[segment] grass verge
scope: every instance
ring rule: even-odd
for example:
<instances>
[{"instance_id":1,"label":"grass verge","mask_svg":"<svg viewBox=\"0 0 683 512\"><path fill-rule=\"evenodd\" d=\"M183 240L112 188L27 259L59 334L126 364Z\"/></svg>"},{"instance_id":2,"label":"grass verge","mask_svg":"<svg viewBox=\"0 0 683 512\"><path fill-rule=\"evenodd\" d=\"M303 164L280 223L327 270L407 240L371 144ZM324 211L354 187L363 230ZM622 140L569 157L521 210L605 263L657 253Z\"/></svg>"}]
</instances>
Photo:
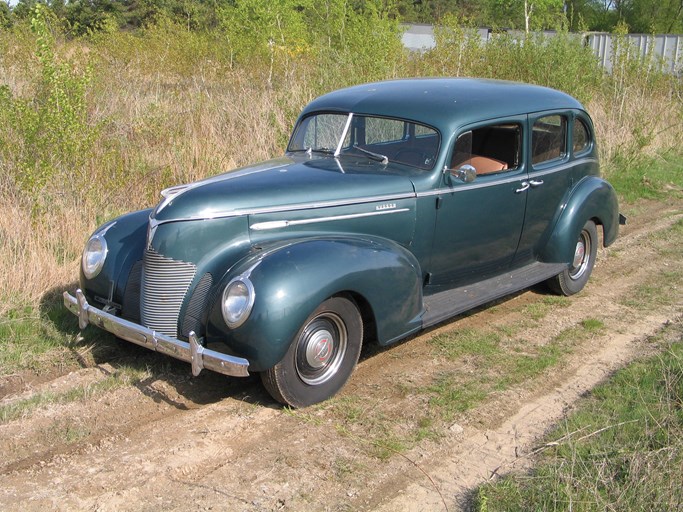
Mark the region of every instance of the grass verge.
<instances>
[{"instance_id":1,"label":"grass verge","mask_svg":"<svg viewBox=\"0 0 683 512\"><path fill-rule=\"evenodd\" d=\"M483 485L475 493L472 509L479 511L549 510L680 510L683 505L683 488L680 484L680 473L683 461L683 327L680 322L666 328L658 338L664 349L662 353L649 359L634 363L616 373L608 382L594 389L590 396L580 402L577 410L547 436L545 449L538 459L535 469L527 474L511 474L497 482Z\"/></svg>"}]
</instances>

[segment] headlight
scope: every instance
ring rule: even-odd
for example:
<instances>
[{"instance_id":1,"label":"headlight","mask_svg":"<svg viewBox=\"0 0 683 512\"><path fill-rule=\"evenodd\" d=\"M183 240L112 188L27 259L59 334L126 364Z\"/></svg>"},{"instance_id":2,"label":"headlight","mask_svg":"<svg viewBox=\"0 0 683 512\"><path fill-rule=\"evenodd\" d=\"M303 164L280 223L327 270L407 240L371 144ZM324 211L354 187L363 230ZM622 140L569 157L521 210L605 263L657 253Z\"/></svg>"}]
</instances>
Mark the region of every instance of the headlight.
<instances>
[{"instance_id":1,"label":"headlight","mask_svg":"<svg viewBox=\"0 0 683 512\"><path fill-rule=\"evenodd\" d=\"M241 276L232 280L226 287L222 296L222 313L228 327L233 328L237 328L245 322L249 315L253 306L255 297L254 289L252 283L245 277Z\"/></svg>"},{"instance_id":2,"label":"headlight","mask_svg":"<svg viewBox=\"0 0 683 512\"><path fill-rule=\"evenodd\" d=\"M91 237L86 244L82 257L82 267L84 274L87 279L92 279L99 274L104 264L108 252L106 240L103 235L100 233Z\"/></svg>"}]
</instances>

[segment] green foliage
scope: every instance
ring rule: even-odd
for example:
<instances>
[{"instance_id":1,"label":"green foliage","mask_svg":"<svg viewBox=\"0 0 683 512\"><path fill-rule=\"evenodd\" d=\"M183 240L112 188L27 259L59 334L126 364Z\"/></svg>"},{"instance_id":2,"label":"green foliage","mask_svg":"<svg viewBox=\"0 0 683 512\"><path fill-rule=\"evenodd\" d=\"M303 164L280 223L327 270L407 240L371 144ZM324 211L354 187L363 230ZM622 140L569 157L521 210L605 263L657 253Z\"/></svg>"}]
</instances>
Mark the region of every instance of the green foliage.
<instances>
[{"instance_id":1,"label":"green foliage","mask_svg":"<svg viewBox=\"0 0 683 512\"><path fill-rule=\"evenodd\" d=\"M668 151L655 156L639 155L634 153L626 152L617 154L606 170L606 175L621 197L626 201L632 203L640 199L649 199L660 200L670 197L683 197L683 163L678 152Z\"/></svg>"},{"instance_id":2,"label":"green foliage","mask_svg":"<svg viewBox=\"0 0 683 512\"><path fill-rule=\"evenodd\" d=\"M4 0L0 0L0 28L18 19L30 19L32 10L37 3L47 6L72 34L81 35L114 28L137 29L154 25L164 18L193 31L211 30L231 19L241 20L245 24L233 26L236 33L243 25L249 32L261 34L271 32L276 36L282 27L290 26L291 18L302 18L306 24L317 16L328 19L333 27L351 11L366 12L378 9L388 12L391 18L411 22L438 24L449 15L467 20L477 26L529 30L553 29L568 26L575 31L612 31L622 22L634 33L679 33L683 31L683 7L678 0L457 0L390 0L326 0L322 2L306 0L161 0L20 0L12 9Z\"/></svg>"},{"instance_id":3,"label":"green foliage","mask_svg":"<svg viewBox=\"0 0 683 512\"><path fill-rule=\"evenodd\" d=\"M268 63L269 69L268 81L271 83L275 66L287 68L291 57L308 53L310 45L309 32L306 27L304 10L308 5L297 0L249 0L226 6L218 11L219 23L235 60L242 65L254 60Z\"/></svg>"},{"instance_id":4,"label":"green foliage","mask_svg":"<svg viewBox=\"0 0 683 512\"><path fill-rule=\"evenodd\" d=\"M462 29L462 20L454 17L447 17L442 26L435 31L437 46L424 56L421 72L427 74L462 76L473 76L526 82L555 88L567 92L585 103L589 101L603 79L603 72L590 49L585 46L582 39L574 34L560 32L552 37L533 35L519 38L508 34L498 34L485 44L472 29Z\"/></svg>"},{"instance_id":5,"label":"green foliage","mask_svg":"<svg viewBox=\"0 0 683 512\"><path fill-rule=\"evenodd\" d=\"M232 65L253 66L259 64L268 68L268 83L272 81L273 75L279 73L287 75L291 72L295 61L315 61L321 72L317 75L325 81L323 88L333 83L338 87L348 83L356 83L359 76L368 81L385 77L395 70L404 50L399 39L399 26L392 8L385 8L381 0L369 0L356 7L346 0L327 0L321 3L298 0L248 0L224 7L218 11L219 25L230 49L230 61ZM348 70L354 70L350 76Z\"/></svg>"},{"instance_id":6,"label":"green foliage","mask_svg":"<svg viewBox=\"0 0 683 512\"><path fill-rule=\"evenodd\" d=\"M9 4L1 0L0 1L0 29L6 29L11 27L13 23L12 15Z\"/></svg>"},{"instance_id":7,"label":"green foliage","mask_svg":"<svg viewBox=\"0 0 683 512\"><path fill-rule=\"evenodd\" d=\"M55 53L54 17L44 5L36 4L30 25L35 35L35 55L40 71L33 93L29 98L14 97L8 87L0 87L0 105L9 129L0 135L0 156L12 163L16 171L13 176L16 186L40 207L45 205L53 193L64 192L72 183L74 172L82 169L97 136L97 129L89 124L86 96L92 72L89 67L80 67L74 62L61 62Z\"/></svg>"},{"instance_id":8,"label":"green foliage","mask_svg":"<svg viewBox=\"0 0 683 512\"><path fill-rule=\"evenodd\" d=\"M489 18L493 24L499 27L505 27L523 29L527 32L531 30L538 30L561 27L566 21L563 11L564 4L563 0L487 0L486 5L489 14Z\"/></svg>"}]
</instances>

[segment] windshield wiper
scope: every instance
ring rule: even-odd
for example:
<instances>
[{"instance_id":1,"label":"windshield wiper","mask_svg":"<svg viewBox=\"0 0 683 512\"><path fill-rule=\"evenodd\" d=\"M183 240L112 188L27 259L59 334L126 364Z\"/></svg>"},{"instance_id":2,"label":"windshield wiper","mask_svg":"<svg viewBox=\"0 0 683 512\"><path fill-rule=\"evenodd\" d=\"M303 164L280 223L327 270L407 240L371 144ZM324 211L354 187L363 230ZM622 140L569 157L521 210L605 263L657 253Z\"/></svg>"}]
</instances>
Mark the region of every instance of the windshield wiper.
<instances>
[{"instance_id":1,"label":"windshield wiper","mask_svg":"<svg viewBox=\"0 0 683 512\"><path fill-rule=\"evenodd\" d=\"M288 152L293 153L304 152L309 155L313 153L333 154L333 149L325 147L315 149L310 147L290 149L289 148Z\"/></svg>"},{"instance_id":2,"label":"windshield wiper","mask_svg":"<svg viewBox=\"0 0 683 512\"><path fill-rule=\"evenodd\" d=\"M356 149L360 151L370 157L380 162L384 165L388 164L388 157L384 155L370 151L361 147L357 145L353 145L351 149Z\"/></svg>"},{"instance_id":3,"label":"windshield wiper","mask_svg":"<svg viewBox=\"0 0 683 512\"><path fill-rule=\"evenodd\" d=\"M322 148L318 148L312 149L314 148L309 148L308 147L307 152L314 152L328 154L334 154L334 152L333 148L321 147Z\"/></svg>"}]
</instances>

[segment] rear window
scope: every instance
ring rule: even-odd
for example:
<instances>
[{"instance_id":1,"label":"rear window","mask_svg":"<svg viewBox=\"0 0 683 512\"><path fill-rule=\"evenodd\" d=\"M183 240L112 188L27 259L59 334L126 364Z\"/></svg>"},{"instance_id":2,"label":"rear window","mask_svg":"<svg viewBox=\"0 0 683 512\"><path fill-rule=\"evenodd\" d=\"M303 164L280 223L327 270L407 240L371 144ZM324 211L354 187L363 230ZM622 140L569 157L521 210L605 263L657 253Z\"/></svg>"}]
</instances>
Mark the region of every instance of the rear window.
<instances>
[{"instance_id":1,"label":"rear window","mask_svg":"<svg viewBox=\"0 0 683 512\"><path fill-rule=\"evenodd\" d=\"M575 119L574 122L572 137L573 139L573 150L574 154L579 154L589 149L590 145L590 133L587 127L584 122L580 119Z\"/></svg>"},{"instance_id":2,"label":"rear window","mask_svg":"<svg viewBox=\"0 0 683 512\"><path fill-rule=\"evenodd\" d=\"M563 158L566 154L566 143L567 121L566 117L561 115L551 115L537 119L534 124L532 134L532 164L535 165L554 160Z\"/></svg>"}]
</instances>

